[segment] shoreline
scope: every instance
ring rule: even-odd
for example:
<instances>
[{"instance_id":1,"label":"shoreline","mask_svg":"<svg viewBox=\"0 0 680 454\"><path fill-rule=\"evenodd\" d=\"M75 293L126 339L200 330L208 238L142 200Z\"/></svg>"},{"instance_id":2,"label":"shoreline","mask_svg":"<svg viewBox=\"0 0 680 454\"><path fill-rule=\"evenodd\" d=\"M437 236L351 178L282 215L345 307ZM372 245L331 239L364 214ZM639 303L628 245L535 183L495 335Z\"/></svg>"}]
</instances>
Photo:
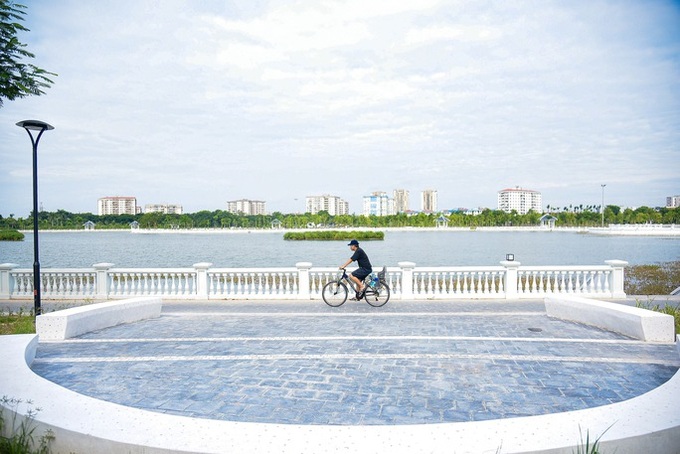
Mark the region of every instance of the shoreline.
<instances>
[{"instance_id":1,"label":"shoreline","mask_svg":"<svg viewBox=\"0 0 680 454\"><path fill-rule=\"evenodd\" d=\"M530 226L474 227L350 227L328 228L295 228L291 229L253 228L201 228L179 229L100 229L96 230L74 229L41 229L39 233L58 233L129 232L133 234L248 234L302 232L317 230L365 231L404 232L416 231L421 232L541 232L545 233L558 232L589 234L601 236L647 236L680 237L680 228L673 225L668 226L654 225L617 225L608 227L556 227L552 228L537 226ZM32 234L33 230L18 230L25 234Z\"/></svg>"}]
</instances>

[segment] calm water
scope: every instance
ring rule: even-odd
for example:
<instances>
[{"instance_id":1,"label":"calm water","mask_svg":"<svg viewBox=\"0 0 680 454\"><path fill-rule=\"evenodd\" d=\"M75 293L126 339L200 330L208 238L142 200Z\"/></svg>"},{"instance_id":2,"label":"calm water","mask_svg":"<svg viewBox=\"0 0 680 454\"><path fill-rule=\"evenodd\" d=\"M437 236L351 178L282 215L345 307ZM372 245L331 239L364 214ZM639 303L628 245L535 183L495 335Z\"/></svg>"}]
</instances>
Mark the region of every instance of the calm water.
<instances>
[{"instance_id":1,"label":"calm water","mask_svg":"<svg viewBox=\"0 0 680 454\"><path fill-rule=\"evenodd\" d=\"M293 266L296 262L308 261L317 266L340 266L351 254L345 242L295 242L283 240L283 232L133 234L128 231L96 232L40 232L40 262L42 268L89 267L96 263L109 262L119 267L189 267L196 262L211 262L217 267L270 267ZM622 259L634 264L649 264L680 259L680 238L607 236L567 232L419 231L387 231L384 241L363 242L362 246L368 253L374 266L396 266L399 261L413 261L419 266L474 265L496 265L510 252L524 265L598 265L609 259ZM31 269L33 261L33 235L27 232L24 242L0 242L0 263L15 263Z\"/></svg>"}]
</instances>

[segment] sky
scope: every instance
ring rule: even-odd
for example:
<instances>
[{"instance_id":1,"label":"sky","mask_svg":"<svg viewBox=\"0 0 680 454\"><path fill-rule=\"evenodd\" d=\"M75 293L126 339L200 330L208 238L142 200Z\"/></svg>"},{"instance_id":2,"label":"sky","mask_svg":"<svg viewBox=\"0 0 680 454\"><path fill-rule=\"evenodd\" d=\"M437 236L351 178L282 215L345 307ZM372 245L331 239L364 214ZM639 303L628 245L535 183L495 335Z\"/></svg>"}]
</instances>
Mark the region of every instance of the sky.
<instances>
[{"instance_id":1,"label":"sky","mask_svg":"<svg viewBox=\"0 0 680 454\"><path fill-rule=\"evenodd\" d=\"M83 0L26 1L28 32L18 36L36 56L31 62L58 75L45 95L5 102L0 111L0 216L27 217L32 209L32 163L30 138L15 122L28 119L42 120L56 127L43 135L38 150L39 202L46 211L97 212L97 199L107 196L135 196L138 204L181 204L186 212L226 209L226 201L241 199L264 200L268 212L305 212L305 196L329 194L348 200L351 212L361 213L362 197L377 191L409 190L412 210L420 210L420 192L437 189L440 209L487 207L497 209L497 191L517 186L542 192L544 206L599 205L604 194L604 203L628 207L664 205L667 196L680 194L680 1L576 0L572 1L334 0L265 1Z\"/></svg>"}]
</instances>

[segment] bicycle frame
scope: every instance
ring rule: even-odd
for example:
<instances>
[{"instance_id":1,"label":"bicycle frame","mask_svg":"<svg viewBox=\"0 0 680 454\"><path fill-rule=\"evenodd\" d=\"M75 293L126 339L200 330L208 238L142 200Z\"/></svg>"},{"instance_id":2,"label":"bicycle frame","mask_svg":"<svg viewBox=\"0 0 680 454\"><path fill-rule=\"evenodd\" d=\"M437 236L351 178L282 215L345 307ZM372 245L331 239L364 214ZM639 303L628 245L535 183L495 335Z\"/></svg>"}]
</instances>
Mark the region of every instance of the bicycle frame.
<instances>
[{"instance_id":1,"label":"bicycle frame","mask_svg":"<svg viewBox=\"0 0 680 454\"><path fill-rule=\"evenodd\" d=\"M349 285L354 291L356 293L358 292L357 287L355 283L349 276L345 268L342 268L343 274L338 280L338 283L342 282L343 280L347 282ZM366 279L364 279L364 283L366 283Z\"/></svg>"}]
</instances>

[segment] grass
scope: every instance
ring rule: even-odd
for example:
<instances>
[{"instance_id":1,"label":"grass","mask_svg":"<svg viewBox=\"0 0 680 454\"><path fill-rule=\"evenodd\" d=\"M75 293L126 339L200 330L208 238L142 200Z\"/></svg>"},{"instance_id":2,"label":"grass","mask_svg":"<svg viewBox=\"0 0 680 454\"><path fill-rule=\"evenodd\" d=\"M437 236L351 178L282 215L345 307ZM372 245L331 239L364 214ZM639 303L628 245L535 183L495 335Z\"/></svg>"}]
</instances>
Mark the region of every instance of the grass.
<instances>
[{"instance_id":1,"label":"grass","mask_svg":"<svg viewBox=\"0 0 680 454\"><path fill-rule=\"evenodd\" d=\"M613 425L609 426L597 439L591 441L589 431L588 429L586 432L585 440L584 441L583 434L582 430L579 424L580 443L577 447L575 454L601 454L599 444L602 437Z\"/></svg>"},{"instance_id":2,"label":"grass","mask_svg":"<svg viewBox=\"0 0 680 454\"><path fill-rule=\"evenodd\" d=\"M15 313L9 312L4 314L0 314L0 335L23 334L33 334L36 332L35 327L35 318L33 312L34 311L26 312L20 310Z\"/></svg>"},{"instance_id":3,"label":"grass","mask_svg":"<svg viewBox=\"0 0 680 454\"><path fill-rule=\"evenodd\" d=\"M41 409L29 407L27 411L27 417L17 421L17 411L19 406L23 401L19 399L11 398L4 396L0 400L0 448L0 454L50 454L49 444L54 440L54 435L52 431L48 430L36 440L35 437L35 417ZM12 415L8 421L4 420L6 411ZM25 401L29 406L33 405L31 401Z\"/></svg>"}]
</instances>

